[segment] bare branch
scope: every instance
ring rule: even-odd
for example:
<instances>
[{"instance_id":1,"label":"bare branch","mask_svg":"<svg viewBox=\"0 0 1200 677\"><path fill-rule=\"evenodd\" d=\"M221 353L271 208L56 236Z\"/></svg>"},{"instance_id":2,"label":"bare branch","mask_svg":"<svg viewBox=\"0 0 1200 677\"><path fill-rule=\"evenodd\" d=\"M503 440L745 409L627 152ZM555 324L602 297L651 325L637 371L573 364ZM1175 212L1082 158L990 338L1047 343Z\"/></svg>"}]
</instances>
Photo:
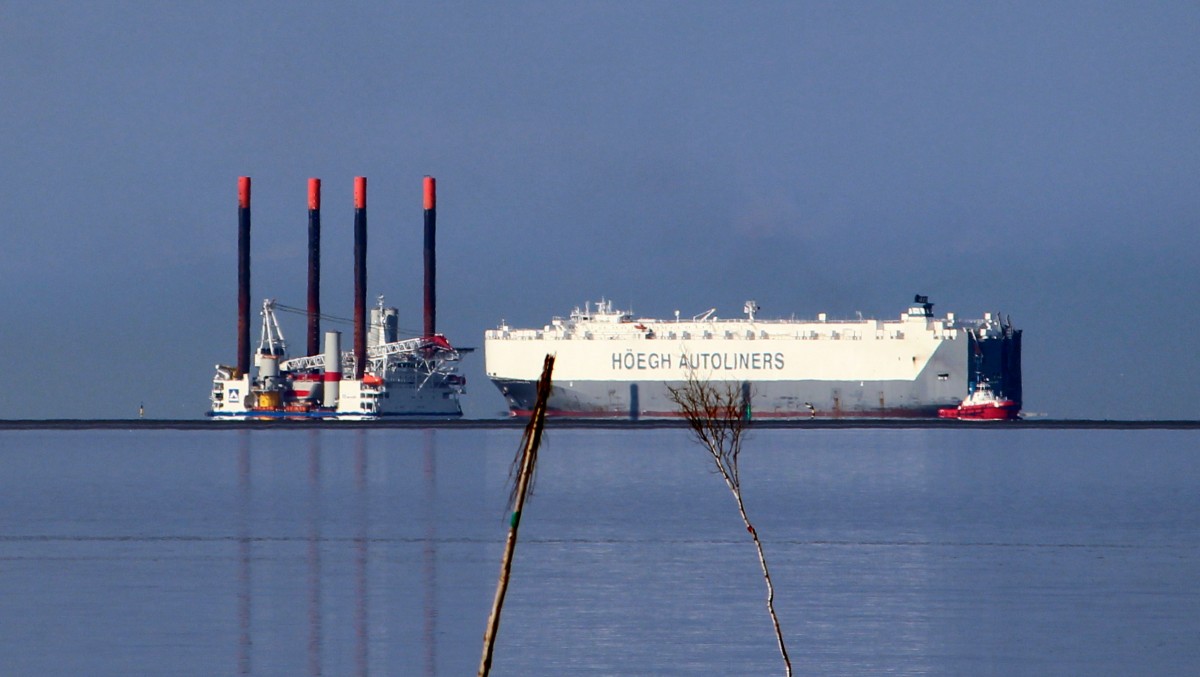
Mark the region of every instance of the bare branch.
<instances>
[{"instance_id":1,"label":"bare branch","mask_svg":"<svg viewBox=\"0 0 1200 677\"><path fill-rule=\"evenodd\" d=\"M761 542L746 513L741 493L739 461L743 437L749 426L749 404L745 389L732 382L713 383L697 378L694 372L689 371L687 381L681 386L668 386L669 397L676 404L695 437L709 453L716 468L733 495L740 515L755 545L767 590L767 608L773 624L778 645L788 677L792 676L792 669L779 622L774 607L774 590Z\"/></svg>"}]
</instances>

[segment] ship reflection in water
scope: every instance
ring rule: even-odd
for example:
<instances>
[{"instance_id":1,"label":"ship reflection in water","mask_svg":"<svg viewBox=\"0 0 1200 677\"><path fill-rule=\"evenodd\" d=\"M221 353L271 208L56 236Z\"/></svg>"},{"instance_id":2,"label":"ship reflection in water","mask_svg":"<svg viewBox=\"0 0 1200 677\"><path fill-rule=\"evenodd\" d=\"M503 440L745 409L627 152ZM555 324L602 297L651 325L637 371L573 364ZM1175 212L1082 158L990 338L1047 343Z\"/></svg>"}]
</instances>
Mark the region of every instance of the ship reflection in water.
<instances>
[{"instance_id":1,"label":"ship reflection in water","mask_svg":"<svg viewBox=\"0 0 1200 677\"><path fill-rule=\"evenodd\" d=\"M294 621L277 615L288 602L278 594L295 582L273 576L275 567L288 565L293 537L267 526L277 520L304 519L304 593L306 627L304 674L404 674L437 676L438 560L436 452L437 430L420 430L419 464L405 463L402 473L420 470L420 495L406 497L409 509L387 514L373 513L377 506L396 504L383 475L399 469L387 468L372 475L368 431L360 429L337 435L337 444L329 444L330 432L306 431L306 488L303 512L288 516L282 506L268 506L270 499L255 494L255 482L270 484L265 493L279 497L278 453L254 453L253 433L238 433L237 644L236 658L237 674L276 674L283 659L293 663L299 654L283 647L299 638L281 637L280 627ZM390 534L393 519L414 529L401 535ZM414 449L390 449L413 457ZM267 467L256 472L255 461ZM372 617L373 603L381 606ZM373 657L372 644L380 647ZM383 458L383 466L395 463ZM339 482L347 486L331 490ZM398 599L402 608L392 608Z\"/></svg>"},{"instance_id":2,"label":"ship reflection in water","mask_svg":"<svg viewBox=\"0 0 1200 677\"><path fill-rule=\"evenodd\" d=\"M303 425L270 430L0 431L0 651L5 675L462 675L476 670L507 528L508 472L521 435L517 428L311 429ZM797 674L1191 674L1200 658L1200 606L1193 584L1200 576L1199 428L1172 430L1063 430L961 425L952 429L753 430L740 464L747 505L770 562L780 620ZM550 426L542 448L533 498L526 506L495 652L495 675L779 674L781 665L762 600L762 580L752 547L724 487L682 429L573 430Z\"/></svg>"}]
</instances>

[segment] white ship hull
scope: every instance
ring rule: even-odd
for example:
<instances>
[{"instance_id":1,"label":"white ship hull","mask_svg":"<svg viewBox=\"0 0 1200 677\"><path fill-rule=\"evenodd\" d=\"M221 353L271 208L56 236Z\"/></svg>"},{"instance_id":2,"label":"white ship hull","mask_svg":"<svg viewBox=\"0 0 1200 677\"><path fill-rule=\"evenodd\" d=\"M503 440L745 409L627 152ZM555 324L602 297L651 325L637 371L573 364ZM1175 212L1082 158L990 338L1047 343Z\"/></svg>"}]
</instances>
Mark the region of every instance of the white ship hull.
<instances>
[{"instance_id":1,"label":"white ship hull","mask_svg":"<svg viewBox=\"0 0 1200 677\"><path fill-rule=\"evenodd\" d=\"M556 354L554 385L549 404L552 414L580 416L662 417L678 415L678 408L669 398L668 387L682 385L689 377L738 385L754 417L862 416L871 417L911 416L936 418L938 409L960 403L974 376L971 345L981 337L1003 333L1000 323L991 320L963 323L950 316L938 320L925 305L912 308L897 321L765 321L750 319L720 320L710 317L681 320L634 319L605 305L595 312L575 312L568 321L558 320L538 330L501 327L485 334L486 371L516 415L529 410L544 355Z\"/></svg>"}]
</instances>

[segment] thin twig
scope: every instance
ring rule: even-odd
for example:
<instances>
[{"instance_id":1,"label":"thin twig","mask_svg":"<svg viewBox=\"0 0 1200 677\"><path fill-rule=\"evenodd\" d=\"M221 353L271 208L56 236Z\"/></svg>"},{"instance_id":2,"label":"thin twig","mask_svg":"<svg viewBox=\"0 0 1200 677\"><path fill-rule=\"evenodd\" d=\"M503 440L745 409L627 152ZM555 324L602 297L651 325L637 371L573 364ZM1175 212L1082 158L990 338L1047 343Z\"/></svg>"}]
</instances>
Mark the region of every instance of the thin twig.
<instances>
[{"instance_id":1,"label":"thin twig","mask_svg":"<svg viewBox=\"0 0 1200 677\"><path fill-rule=\"evenodd\" d=\"M746 512L740 486L739 458L744 434L748 425L746 397L735 384L727 382L720 387L699 379L690 372L687 381L681 387L668 387L669 396L679 408L695 437L708 450L717 469L735 499L739 513L755 545L767 590L766 604L774 628L779 650L785 665L786 676L791 677L792 668L779 621L774 606L774 589L761 542Z\"/></svg>"}]
</instances>

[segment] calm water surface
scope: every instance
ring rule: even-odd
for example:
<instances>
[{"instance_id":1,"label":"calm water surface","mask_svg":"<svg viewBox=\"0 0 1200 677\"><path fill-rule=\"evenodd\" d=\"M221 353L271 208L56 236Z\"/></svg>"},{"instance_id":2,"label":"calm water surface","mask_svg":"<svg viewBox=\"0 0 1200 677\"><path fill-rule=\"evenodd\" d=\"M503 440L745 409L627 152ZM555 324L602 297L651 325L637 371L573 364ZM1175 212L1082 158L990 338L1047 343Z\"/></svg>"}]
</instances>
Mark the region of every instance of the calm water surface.
<instances>
[{"instance_id":1,"label":"calm water surface","mask_svg":"<svg viewBox=\"0 0 1200 677\"><path fill-rule=\"evenodd\" d=\"M520 439L518 430L317 430L313 431L7 431L0 436L0 673L16 675L474 675L506 533L508 469ZM1200 661L1200 434L1194 431L966 430L764 430L754 432L743 454L743 482L749 513L764 541L776 586L776 603L797 675L1189 674ZM755 553L725 487L683 430L549 430L533 498L527 507L496 650L494 675L782 675Z\"/></svg>"}]
</instances>

